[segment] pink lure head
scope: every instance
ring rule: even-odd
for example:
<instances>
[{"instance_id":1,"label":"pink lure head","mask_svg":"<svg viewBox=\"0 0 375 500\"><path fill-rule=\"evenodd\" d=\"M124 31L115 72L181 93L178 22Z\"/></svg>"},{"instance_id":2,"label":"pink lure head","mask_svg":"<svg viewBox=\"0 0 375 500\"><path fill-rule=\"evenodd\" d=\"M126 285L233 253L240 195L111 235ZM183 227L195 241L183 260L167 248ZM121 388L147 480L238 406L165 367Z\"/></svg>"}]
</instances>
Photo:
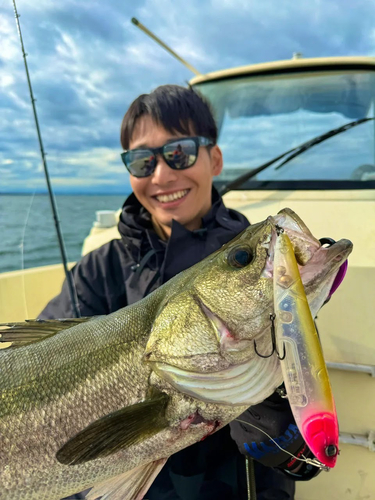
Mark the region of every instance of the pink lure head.
<instances>
[{"instance_id":1,"label":"pink lure head","mask_svg":"<svg viewBox=\"0 0 375 500\"><path fill-rule=\"evenodd\" d=\"M328 467L334 468L339 450L338 446L339 438L339 432L337 419L335 414L328 412L322 412L320 413L315 413L304 422L302 431L304 439L312 452L318 460Z\"/></svg>"}]
</instances>

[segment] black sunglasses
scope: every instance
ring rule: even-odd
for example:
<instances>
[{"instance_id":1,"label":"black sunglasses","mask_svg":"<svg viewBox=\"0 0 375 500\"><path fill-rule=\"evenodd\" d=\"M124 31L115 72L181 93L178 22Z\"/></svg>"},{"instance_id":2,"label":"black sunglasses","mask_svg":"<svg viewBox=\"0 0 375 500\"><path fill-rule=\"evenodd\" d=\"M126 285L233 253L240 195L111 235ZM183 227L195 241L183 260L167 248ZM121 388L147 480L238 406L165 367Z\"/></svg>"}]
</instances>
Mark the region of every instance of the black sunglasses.
<instances>
[{"instance_id":1,"label":"black sunglasses","mask_svg":"<svg viewBox=\"0 0 375 500\"><path fill-rule=\"evenodd\" d=\"M170 168L177 170L187 169L193 166L197 159L200 146L209 146L215 144L212 140L202 137L188 137L173 140L158 148L136 149L124 151L121 155L122 160L130 174L136 177L146 177L151 175L155 170L157 163L157 155L161 155Z\"/></svg>"}]
</instances>

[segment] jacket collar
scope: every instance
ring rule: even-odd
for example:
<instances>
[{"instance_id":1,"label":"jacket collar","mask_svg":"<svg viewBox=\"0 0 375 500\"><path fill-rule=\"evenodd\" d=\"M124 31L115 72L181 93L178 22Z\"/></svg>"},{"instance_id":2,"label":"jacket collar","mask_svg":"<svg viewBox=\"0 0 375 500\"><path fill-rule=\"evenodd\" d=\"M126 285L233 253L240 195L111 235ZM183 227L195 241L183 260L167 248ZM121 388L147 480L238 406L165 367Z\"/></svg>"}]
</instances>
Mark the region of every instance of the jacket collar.
<instances>
[{"instance_id":1,"label":"jacket collar","mask_svg":"<svg viewBox=\"0 0 375 500\"><path fill-rule=\"evenodd\" d=\"M226 208L221 197L214 187L212 189L212 205L209 211L202 219L202 228L192 231L187 229L177 221L173 220L172 225L171 238L167 241L162 241L155 232L151 220L151 215L140 203L132 192L124 203L118 226L119 231L126 249L137 262L152 248L159 250L165 247L172 240L179 239L188 235L200 238L204 238L208 230L218 225L228 229L235 229L238 225L238 217L233 218L233 213Z\"/></svg>"}]
</instances>

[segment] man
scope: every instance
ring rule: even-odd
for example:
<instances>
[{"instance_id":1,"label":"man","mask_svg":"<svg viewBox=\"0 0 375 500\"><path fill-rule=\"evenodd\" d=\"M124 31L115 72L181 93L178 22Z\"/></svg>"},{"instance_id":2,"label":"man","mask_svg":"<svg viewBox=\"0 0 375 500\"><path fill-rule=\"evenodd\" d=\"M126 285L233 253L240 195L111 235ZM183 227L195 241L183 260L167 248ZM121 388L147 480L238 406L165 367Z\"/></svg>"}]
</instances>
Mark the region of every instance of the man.
<instances>
[{"instance_id":1,"label":"man","mask_svg":"<svg viewBox=\"0 0 375 500\"><path fill-rule=\"evenodd\" d=\"M133 102L123 120L120 140L125 151L121 156L130 174L130 180L133 191L124 204L119 224L121 240L113 240L87 255L72 269L81 316L107 314L139 300L180 272L198 262L233 238L249 224L244 216L225 207L220 197L212 185L213 177L219 175L223 167L222 153L217 145L217 128L207 103L191 89L169 85L158 88L149 95L142 95ZM294 438L288 445L291 453L308 452L295 426L288 403L275 394L264 403L248 410L242 417L254 427L239 424L232 427L233 441L230 436L229 426L205 440L177 453L169 459L147 494L148 500L237 500L247 498L245 461L241 453L254 456L266 465L279 466L294 473L299 469L299 479L305 474L299 465L291 464L289 456L277 449L268 454L262 452L264 442L268 439L263 430L277 439L294 426ZM278 470L258 464L258 500L294 499L294 481ZM73 317L66 282L60 295L50 302L39 317L44 318ZM174 155L175 150L181 151L181 155Z\"/></svg>"}]
</instances>

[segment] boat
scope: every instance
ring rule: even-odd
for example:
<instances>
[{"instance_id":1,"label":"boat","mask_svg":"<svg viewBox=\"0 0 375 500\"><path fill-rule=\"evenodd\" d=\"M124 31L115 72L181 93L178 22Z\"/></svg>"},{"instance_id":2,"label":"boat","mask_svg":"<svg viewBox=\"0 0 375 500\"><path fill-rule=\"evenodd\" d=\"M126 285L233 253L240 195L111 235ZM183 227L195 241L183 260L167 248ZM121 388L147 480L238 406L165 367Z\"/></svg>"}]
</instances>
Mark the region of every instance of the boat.
<instances>
[{"instance_id":1,"label":"boat","mask_svg":"<svg viewBox=\"0 0 375 500\"><path fill-rule=\"evenodd\" d=\"M245 214L251 222L257 222L285 207L295 210L317 237L339 239L344 237L353 241L354 245L346 278L329 303L318 313L317 324L335 398L340 426L340 454L335 468L321 474L311 482L297 483L297 500L375 499L375 337L373 333L373 317L375 288L375 57L304 58L296 53L292 59L239 67L197 76L190 81L190 85L205 96L211 104L220 129L219 142L224 154L224 171L214 184L224 195L226 205ZM59 292L64 276L61 264L0 274L0 322L17 321L36 317L50 298ZM83 255L119 235L117 229L118 212L105 213L97 212L97 219L83 245Z\"/></svg>"}]
</instances>

